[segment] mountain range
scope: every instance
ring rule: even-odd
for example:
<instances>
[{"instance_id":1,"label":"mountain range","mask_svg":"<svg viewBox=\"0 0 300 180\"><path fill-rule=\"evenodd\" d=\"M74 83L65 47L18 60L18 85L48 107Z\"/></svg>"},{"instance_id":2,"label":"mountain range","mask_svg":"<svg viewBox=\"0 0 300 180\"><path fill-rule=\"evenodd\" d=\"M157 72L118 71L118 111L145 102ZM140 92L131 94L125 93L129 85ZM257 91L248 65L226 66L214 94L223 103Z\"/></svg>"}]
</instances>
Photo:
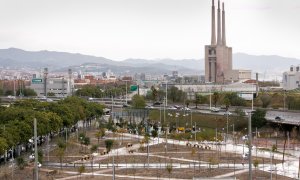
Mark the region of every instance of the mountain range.
<instances>
[{"instance_id":1,"label":"mountain range","mask_svg":"<svg viewBox=\"0 0 300 180\"><path fill-rule=\"evenodd\" d=\"M121 61L116 61L102 57L93 56L76 53L59 52L42 50L44 51L27 51L15 48L10 48L8 49L0 49L0 66L14 68L27 68L40 69L46 67L51 71L63 71L69 68L79 69L91 65L91 64L101 72L106 71L109 69L117 74L128 73L132 74L137 73L164 74L176 70L181 74L204 74L204 59L183 59L179 60L169 59L157 59L153 60L141 59L128 59ZM275 74L281 77L282 71L287 71L290 66L300 64L300 60L295 58L290 58L273 55L266 55L256 56L243 53L235 53L233 56L233 69L246 69L265 74Z\"/></svg>"}]
</instances>

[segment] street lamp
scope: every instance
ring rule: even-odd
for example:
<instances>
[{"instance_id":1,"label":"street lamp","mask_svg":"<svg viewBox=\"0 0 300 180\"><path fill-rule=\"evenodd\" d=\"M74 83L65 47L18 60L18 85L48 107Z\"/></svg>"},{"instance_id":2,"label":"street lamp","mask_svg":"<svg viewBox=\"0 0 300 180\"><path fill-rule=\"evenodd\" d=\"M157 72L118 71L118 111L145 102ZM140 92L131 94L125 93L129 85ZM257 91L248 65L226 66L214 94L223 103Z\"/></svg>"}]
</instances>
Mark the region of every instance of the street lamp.
<instances>
[{"instance_id":1,"label":"street lamp","mask_svg":"<svg viewBox=\"0 0 300 180\"><path fill-rule=\"evenodd\" d=\"M178 121L179 113L177 113L175 114L176 120L176 131L178 131L178 127L179 125Z\"/></svg>"},{"instance_id":2,"label":"street lamp","mask_svg":"<svg viewBox=\"0 0 300 180\"><path fill-rule=\"evenodd\" d=\"M34 179L37 180L38 180L38 157L37 142L37 121L35 117L34 119L34 143L35 149L34 147L35 153L35 165L34 163L35 167L35 174Z\"/></svg>"},{"instance_id":3,"label":"street lamp","mask_svg":"<svg viewBox=\"0 0 300 180\"><path fill-rule=\"evenodd\" d=\"M252 180L252 131L251 127L252 129L251 118L252 112L249 113L248 128L248 141L249 145L248 143L249 153L249 170L248 179ZM252 101L253 103L253 99L252 97ZM253 106L252 107L253 109Z\"/></svg>"}]
</instances>

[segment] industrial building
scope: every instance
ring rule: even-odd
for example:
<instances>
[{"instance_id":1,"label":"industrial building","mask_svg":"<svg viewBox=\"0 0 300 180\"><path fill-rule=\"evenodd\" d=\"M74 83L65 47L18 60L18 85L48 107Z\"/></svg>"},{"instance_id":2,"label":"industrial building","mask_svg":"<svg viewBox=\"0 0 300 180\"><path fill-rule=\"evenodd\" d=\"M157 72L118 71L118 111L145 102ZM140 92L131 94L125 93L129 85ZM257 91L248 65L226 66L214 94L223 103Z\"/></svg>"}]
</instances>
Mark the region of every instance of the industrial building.
<instances>
[{"instance_id":1,"label":"industrial building","mask_svg":"<svg viewBox=\"0 0 300 180\"><path fill-rule=\"evenodd\" d=\"M74 81L72 77L72 72L69 68L68 77L48 77L48 70L46 67L44 70L44 76L42 77L36 78L32 78L30 88L34 90L37 94L37 96L43 97L43 95L47 97L49 93L54 94L54 96L59 97L66 97L72 95L74 88Z\"/></svg>"},{"instance_id":2,"label":"industrial building","mask_svg":"<svg viewBox=\"0 0 300 180\"><path fill-rule=\"evenodd\" d=\"M284 72L283 75L283 89L286 90L291 90L295 89L300 88L300 65L296 66L291 66L289 71Z\"/></svg>"},{"instance_id":3,"label":"industrial building","mask_svg":"<svg viewBox=\"0 0 300 180\"><path fill-rule=\"evenodd\" d=\"M211 44L205 46L205 82L210 83L224 84L226 82L235 82L244 80L251 79L251 70L233 70L232 65L232 47L228 47L226 43L225 20L225 12L224 3L222 3L222 18L221 16L220 1L218 1L217 18L217 39L216 36L215 9L214 0L212 0L211 33Z\"/></svg>"}]
</instances>

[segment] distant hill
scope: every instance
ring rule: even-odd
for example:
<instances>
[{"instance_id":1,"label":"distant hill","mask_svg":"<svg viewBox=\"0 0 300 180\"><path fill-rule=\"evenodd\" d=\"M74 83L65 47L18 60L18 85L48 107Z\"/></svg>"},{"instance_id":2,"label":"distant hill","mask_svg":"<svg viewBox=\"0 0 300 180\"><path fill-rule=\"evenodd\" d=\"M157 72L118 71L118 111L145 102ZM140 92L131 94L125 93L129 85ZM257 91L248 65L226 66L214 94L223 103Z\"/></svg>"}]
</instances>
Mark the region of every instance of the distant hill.
<instances>
[{"instance_id":1,"label":"distant hill","mask_svg":"<svg viewBox=\"0 0 300 180\"><path fill-rule=\"evenodd\" d=\"M131 74L145 72L143 73L160 74L169 73L175 70L182 74L204 74L204 60L186 59L179 60L169 59L157 59L153 60L139 59L127 59L123 61L116 61L101 57L72 53L49 51L26 51L15 48L11 48L7 49L0 49L0 66L22 68L26 67L39 69L41 68L48 67L50 71L57 71L66 69L70 67L78 70L82 64L93 64L97 66L101 72L111 69L114 72L121 74L126 72ZM250 55L243 53L237 53L233 55L233 69L249 69L255 72L272 74L273 73L282 74L282 72L287 70L292 65L300 64L300 59L288 58L274 55L268 56L263 55L259 56Z\"/></svg>"},{"instance_id":2,"label":"distant hill","mask_svg":"<svg viewBox=\"0 0 300 180\"><path fill-rule=\"evenodd\" d=\"M51 67L56 68L70 66L75 65L79 65L83 63L93 63L100 62L103 64L113 64L116 62L102 57L98 57L79 54L67 53L63 52L47 51L46 50L42 51L25 51L20 49L14 48L10 48L8 49L0 49L0 62L1 64L5 64L4 60L5 61L9 60L13 60L12 66L13 66L17 65L15 63L21 64L23 66L34 67L38 68L43 67Z\"/></svg>"}]
</instances>

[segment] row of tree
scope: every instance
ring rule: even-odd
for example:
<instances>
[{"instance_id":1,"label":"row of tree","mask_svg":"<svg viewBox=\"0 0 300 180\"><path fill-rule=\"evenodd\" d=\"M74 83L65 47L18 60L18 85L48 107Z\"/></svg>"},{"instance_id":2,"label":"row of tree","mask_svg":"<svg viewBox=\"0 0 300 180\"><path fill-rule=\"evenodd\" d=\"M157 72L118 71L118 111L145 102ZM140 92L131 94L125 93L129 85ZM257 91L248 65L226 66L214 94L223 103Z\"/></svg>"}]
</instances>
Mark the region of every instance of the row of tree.
<instances>
[{"instance_id":1,"label":"row of tree","mask_svg":"<svg viewBox=\"0 0 300 180\"><path fill-rule=\"evenodd\" d=\"M97 98L110 97L114 96L115 97L123 95L127 94L126 93L126 85L103 85L99 86L87 85L76 91L75 95L80 96L92 97ZM128 92L128 87L127 90Z\"/></svg>"},{"instance_id":2,"label":"row of tree","mask_svg":"<svg viewBox=\"0 0 300 180\"><path fill-rule=\"evenodd\" d=\"M0 112L0 156L8 149L24 143L28 143L28 140L33 137L33 119L36 118L37 120L37 126L38 136L49 135L47 134L58 132L65 127L70 127L76 124L80 120L88 121L92 118L102 115L103 111L102 105L92 103L77 97L69 97L56 103L40 102L36 100L21 100L16 102L9 108L1 107Z\"/></svg>"},{"instance_id":3,"label":"row of tree","mask_svg":"<svg viewBox=\"0 0 300 180\"><path fill-rule=\"evenodd\" d=\"M194 93L195 99L192 101L188 100L187 97L187 93L186 93L174 86L173 86L168 89L168 99L172 101L173 102L183 102L188 106L189 103L194 103L197 108L198 104L205 104L209 103L210 99L209 100L209 95L203 95L199 93ZM230 105L235 106L245 106L246 102L243 98L239 97L237 93L233 92L226 92L222 93L218 92L213 92L212 97L212 103L215 107L216 106L221 104L224 105L228 108ZM160 89L156 89L153 85L151 88L151 93L147 93L146 99L150 99L154 101L162 101L166 94L164 90Z\"/></svg>"},{"instance_id":4,"label":"row of tree","mask_svg":"<svg viewBox=\"0 0 300 180\"><path fill-rule=\"evenodd\" d=\"M37 95L35 91L33 89L27 88L25 88L21 90L19 89L16 90L16 96L35 96ZM0 96L7 96L11 95L11 96L15 95L14 91L12 90L6 90L0 89Z\"/></svg>"}]
</instances>

